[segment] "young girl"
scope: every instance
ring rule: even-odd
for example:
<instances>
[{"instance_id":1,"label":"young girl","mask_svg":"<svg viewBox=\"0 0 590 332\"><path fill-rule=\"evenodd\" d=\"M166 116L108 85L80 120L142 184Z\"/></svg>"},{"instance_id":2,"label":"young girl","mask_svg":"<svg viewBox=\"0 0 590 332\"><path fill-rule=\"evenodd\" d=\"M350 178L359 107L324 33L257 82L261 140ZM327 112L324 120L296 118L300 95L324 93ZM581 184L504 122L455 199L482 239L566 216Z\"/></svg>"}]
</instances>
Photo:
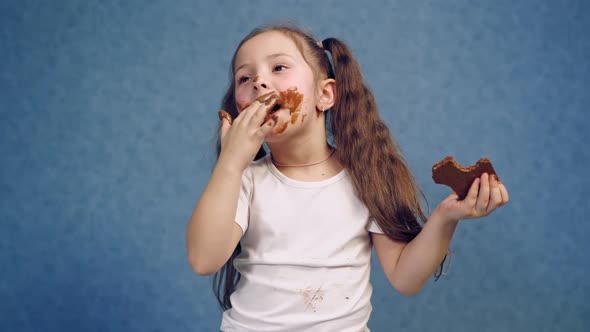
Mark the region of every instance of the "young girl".
<instances>
[{"instance_id":1,"label":"young girl","mask_svg":"<svg viewBox=\"0 0 590 332\"><path fill-rule=\"evenodd\" d=\"M368 331L367 322L370 316L372 287L369 281L371 248L375 248L381 266L392 286L403 294L416 294L442 263L459 220L486 216L509 200L507 190L497 179L486 174L475 180L467 197L462 202L454 192L439 204L427 221L421 208L418 187L386 126L380 118L373 95L363 80L359 67L347 46L333 37L319 42L297 28L280 26L256 29L240 43L232 60L232 82L223 100L223 108L233 116L233 124L223 117L220 132L219 156L211 177L191 217L187 230L188 261L199 275L216 274L217 296L224 309L221 331ZM269 109L280 92L298 92L303 98L297 109L283 108L268 116ZM333 146L328 143L327 126L331 126ZM267 101L255 100L264 95Z\"/></svg>"}]
</instances>

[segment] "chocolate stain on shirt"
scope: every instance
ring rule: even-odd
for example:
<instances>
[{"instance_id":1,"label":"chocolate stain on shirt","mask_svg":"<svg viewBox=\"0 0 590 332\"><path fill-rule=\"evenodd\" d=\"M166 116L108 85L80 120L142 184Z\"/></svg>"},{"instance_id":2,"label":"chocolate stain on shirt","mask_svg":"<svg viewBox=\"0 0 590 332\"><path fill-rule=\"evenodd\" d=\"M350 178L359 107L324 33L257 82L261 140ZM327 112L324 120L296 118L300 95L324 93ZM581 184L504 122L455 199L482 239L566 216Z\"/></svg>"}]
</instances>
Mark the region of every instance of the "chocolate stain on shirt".
<instances>
[{"instance_id":1,"label":"chocolate stain on shirt","mask_svg":"<svg viewBox=\"0 0 590 332\"><path fill-rule=\"evenodd\" d=\"M303 299L305 306L304 311L308 311L311 310L316 313L318 305L322 302L323 302L324 293L321 288L321 285L317 290L313 290L309 287L304 290L300 291L302 292Z\"/></svg>"}]
</instances>

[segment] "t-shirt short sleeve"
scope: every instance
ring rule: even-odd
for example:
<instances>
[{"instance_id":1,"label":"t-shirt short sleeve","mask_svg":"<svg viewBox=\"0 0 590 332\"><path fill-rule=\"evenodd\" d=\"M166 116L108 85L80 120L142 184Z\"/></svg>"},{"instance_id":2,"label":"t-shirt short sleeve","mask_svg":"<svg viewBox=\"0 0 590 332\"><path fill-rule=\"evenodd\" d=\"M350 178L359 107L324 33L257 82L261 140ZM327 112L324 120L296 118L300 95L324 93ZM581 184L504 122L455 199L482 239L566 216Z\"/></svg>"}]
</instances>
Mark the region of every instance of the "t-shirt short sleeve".
<instances>
[{"instance_id":1,"label":"t-shirt short sleeve","mask_svg":"<svg viewBox=\"0 0 590 332\"><path fill-rule=\"evenodd\" d=\"M366 230L370 232L382 234L385 234L374 219L370 219L368 223L367 222Z\"/></svg>"},{"instance_id":2,"label":"t-shirt short sleeve","mask_svg":"<svg viewBox=\"0 0 590 332\"><path fill-rule=\"evenodd\" d=\"M249 213L249 209L251 197L252 189L252 183L251 174L248 168L242 175L241 181L240 190L236 212L235 221L241 228L244 234L248 227Z\"/></svg>"}]
</instances>

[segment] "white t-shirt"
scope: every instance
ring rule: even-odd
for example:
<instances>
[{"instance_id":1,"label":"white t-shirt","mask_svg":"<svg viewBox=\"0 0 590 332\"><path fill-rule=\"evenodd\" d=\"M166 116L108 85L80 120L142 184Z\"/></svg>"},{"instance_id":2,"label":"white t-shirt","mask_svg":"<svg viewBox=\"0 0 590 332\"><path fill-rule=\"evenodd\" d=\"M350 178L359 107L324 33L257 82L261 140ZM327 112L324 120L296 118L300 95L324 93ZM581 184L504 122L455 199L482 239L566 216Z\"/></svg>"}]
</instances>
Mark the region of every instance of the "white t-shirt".
<instances>
[{"instance_id":1,"label":"white t-shirt","mask_svg":"<svg viewBox=\"0 0 590 332\"><path fill-rule=\"evenodd\" d=\"M367 324L372 308L370 301L372 289L369 279L371 263L371 248L369 232L383 233L376 223L370 220L367 208L356 196L348 173L344 170L329 179L316 182L303 182L288 178L278 170L267 156L250 165L243 174L236 219L244 233L241 240L242 252L234 261L235 268L241 273L241 278L231 298L232 308L224 312L221 327L223 332L244 331L327 331L352 332L369 331Z\"/></svg>"}]
</instances>

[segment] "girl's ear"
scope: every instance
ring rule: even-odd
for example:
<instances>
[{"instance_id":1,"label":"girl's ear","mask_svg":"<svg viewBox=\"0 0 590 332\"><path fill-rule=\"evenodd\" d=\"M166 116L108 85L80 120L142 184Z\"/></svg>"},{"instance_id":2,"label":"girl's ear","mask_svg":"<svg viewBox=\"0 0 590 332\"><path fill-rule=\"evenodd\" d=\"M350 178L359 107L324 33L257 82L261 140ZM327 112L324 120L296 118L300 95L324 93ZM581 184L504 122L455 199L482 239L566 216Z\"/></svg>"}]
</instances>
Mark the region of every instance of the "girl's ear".
<instances>
[{"instance_id":1,"label":"girl's ear","mask_svg":"<svg viewBox=\"0 0 590 332\"><path fill-rule=\"evenodd\" d=\"M318 101L316 105L316 109L321 110L327 110L333 107L335 103L336 99L336 80L329 78L320 82L319 91L319 96Z\"/></svg>"}]
</instances>

